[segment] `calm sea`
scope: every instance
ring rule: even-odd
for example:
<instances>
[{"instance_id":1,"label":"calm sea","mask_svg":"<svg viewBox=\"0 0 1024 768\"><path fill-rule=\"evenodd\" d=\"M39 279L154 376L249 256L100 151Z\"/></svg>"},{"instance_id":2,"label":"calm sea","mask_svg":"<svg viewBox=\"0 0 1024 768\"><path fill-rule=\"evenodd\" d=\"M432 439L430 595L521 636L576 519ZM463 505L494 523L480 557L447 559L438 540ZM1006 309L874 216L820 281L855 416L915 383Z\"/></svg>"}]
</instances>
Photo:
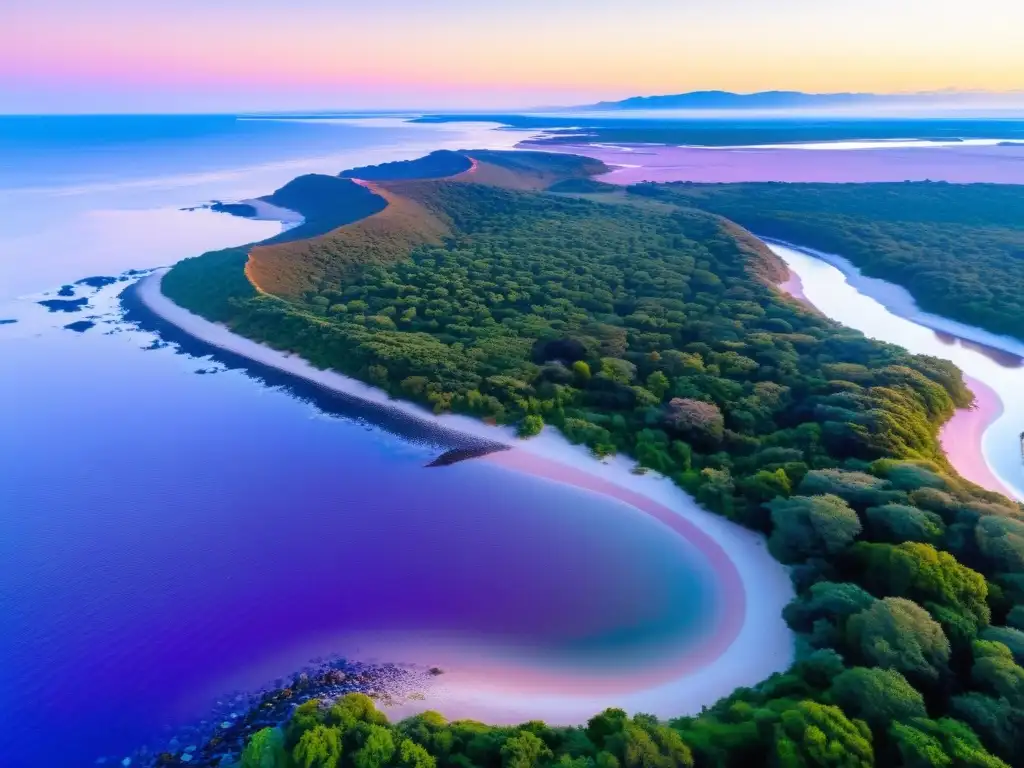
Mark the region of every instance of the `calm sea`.
<instances>
[{"instance_id":1,"label":"calm sea","mask_svg":"<svg viewBox=\"0 0 1024 768\"><path fill-rule=\"evenodd\" d=\"M236 688L253 688L303 666L327 638L381 633L455 638L486 656L488 647L515 649L521 663L587 678L625 674L656 666L707 631L713 600L712 577L698 552L659 523L623 504L476 461L430 470L424 466L449 447L443 437L419 433L339 402L324 402L261 373L185 353L123 318L118 295L129 281L98 289L77 285L72 297L88 300L77 313L52 312L37 303L79 279L165 265L206 250L267 237L280 227L185 207L267 193L296 175L418 155L434 147L507 146L522 137L477 126L405 126L391 119L358 122L249 121L226 117L90 117L86 118L0 118L0 321L0 361L0 764L8 768L115 764L141 745L162 749L179 728L204 717L220 695Z\"/></svg>"}]
</instances>

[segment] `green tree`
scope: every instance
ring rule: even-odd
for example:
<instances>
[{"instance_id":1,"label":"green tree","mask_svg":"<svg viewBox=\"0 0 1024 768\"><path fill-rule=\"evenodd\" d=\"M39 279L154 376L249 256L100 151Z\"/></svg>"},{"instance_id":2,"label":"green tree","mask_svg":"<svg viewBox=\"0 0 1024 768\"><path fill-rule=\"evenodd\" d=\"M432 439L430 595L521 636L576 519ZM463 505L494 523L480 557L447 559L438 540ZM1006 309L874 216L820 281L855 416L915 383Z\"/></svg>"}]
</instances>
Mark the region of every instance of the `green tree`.
<instances>
[{"instance_id":1,"label":"green tree","mask_svg":"<svg viewBox=\"0 0 1024 768\"><path fill-rule=\"evenodd\" d=\"M366 734L361 747L354 753L353 762L355 768L384 768L389 765L396 750L392 733L387 727L372 724L364 726Z\"/></svg>"},{"instance_id":2,"label":"green tree","mask_svg":"<svg viewBox=\"0 0 1024 768\"><path fill-rule=\"evenodd\" d=\"M506 740L501 749L501 756L503 768L533 768L554 757L551 751L541 739L528 731L522 731Z\"/></svg>"},{"instance_id":3,"label":"green tree","mask_svg":"<svg viewBox=\"0 0 1024 768\"><path fill-rule=\"evenodd\" d=\"M541 416L533 414L527 414L520 423L518 430L518 435L522 438L527 438L538 435L543 430L544 422Z\"/></svg>"},{"instance_id":4,"label":"green tree","mask_svg":"<svg viewBox=\"0 0 1024 768\"><path fill-rule=\"evenodd\" d=\"M844 625L849 617L866 609L876 602L875 598L855 583L816 582L789 603L784 610L784 616L791 627L799 631L808 632L817 620L826 620L837 626Z\"/></svg>"},{"instance_id":5,"label":"green tree","mask_svg":"<svg viewBox=\"0 0 1024 768\"><path fill-rule=\"evenodd\" d=\"M1013 518L991 515L980 519L975 530L978 547L996 570L1011 572L1024 572L1024 522Z\"/></svg>"},{"instance_id":6,"label":"green tree","mask_svg":"<svg viewBox=\"0 0 1024 768\"><path fill-rule=\"evenodd\" d=\"M847 503L837 496L797 496L789 499L777 498L769 504L774 529L769 540L769 548L776 557L786 563L798 562L813 556L836 554L846 548L861 531L861 521Z\"/></svg>"},{"instance_id":7,"label":"green tree","mask_svg":"<svg viewBox=\"0 0 1024 768\"><path fill-rule=\"evenodd\" d=\"M985 640L1002 644L1010 651L1014 659L1020 664L1024 664L1024 631L1019 630L1008 627L988 627L982 633L982 638Z\"/></svg>"},{"instance_id":8,"label":"green tree","mask_svg":"<svg viewBox=\"0 0 1024 768\"><path fill-rule=\"evenodd\" d=\"M825 705L811 701L801 701L792 708L784 711L774 729L774 748L777 764L781 768L801 768L814 766L842 768L869 768L875 764L870 730L864 722L856 720L850 721L839 707Z\"/></svg>"},{"instance_id":9,"label":"green tree","mask_svg":"<svg viewBox=\"0 0 1024 768\"><path fill-rule=\"evenodd\" d=\"M927 716L922 695L910 685L902 674L890 669L855 667L846 670L837 676L830 689L830 694L834 700L844 711L869 723L874 729L885 729L892 721Z\"/></svg>"},{"instance_id":10,"label":"green tree","mask_svg":"<svg viewBox=\"0 0 1024 768\"><path fill-rule=\"evenodd\" d=\"M436 768L436 760L423 746L409 739L403 739L399 745L399 758L397 764L398 768Z\"/></svg>"},{"instance_id":11,"label":"green tree","mask_svg":"<svg viewBox=\"0 0 1024 768\"><path fill-rule=\"evenodd\" d=\"M866 515L873 538L878 540L897 544L909 541L936 543L940 541L945 531L945 525L938 514L904 504L890 504L879 507L872 507L867 510Z\"/></svg>"},{"instance_id":12,"label":"green tree","mask_svg":"<svg viewBox=\"0 0 1024 768\"><path fill-rule=\"evenodd\" d=\"M912 681L935 682L947 672L951 646L940 625L932 619L928 612L913 602L902 598L885 598L875 602L868 608L850 618L847 626L851 646L857 649L860 658L870 665L899 671Z\"/></svg>"},{"instance_id":13,"label":"green tree","mask_svg":"<svg viewBox=\"0 0 1024 768\"><path fill-rule=\"evenodd\" d=\"M875 594L906 597L920 603L935 602L948 605L972 616L981 624L988 624L990 613L987 603L988 587L983 576L958 562L951 554L937 550L929 544L908 542L895 546L884 544L858 543L854 548L855 557L860 561L864 581Z\"/></svg>"},{"instance_id":14,"label":"green tree","mask_svg":"<svg viewBox=\"0 0 1024 768\"><path fill-rule=\"evenodd\" d=\"M278 728L265 728L252 735L241 756L241 768L286 768L286 757L284 735Z\"/></svg>"},{"instance_id":15,"label":"green tree","mask_svg":"<svg viewBox=\"0 0 1024 768\"><path fill-rule=\"evenodd\" d=\"M598 749L603 749L609 737L622 731L629 719L627 714L624 710L616 708L609 708L591 718L588 722L586 732L589 739Z\"/></svg>"},{"instance_id":16,"label":"green tree","mask_svg":"<svg viewBox=\"0 0 1024 768\"><path fill-rule=\"evenodd\" d=\"M979 688L997 697L1002 697L1018 707L1024 707L1024 669L1017 665L1010 650L1002 643L980 640L973 643L974 664L971 673L971 679Z\"/></svg>"},{"instance_id":17,"label":"green tree","mask_svg":"<svg viewBox=\"0 0 1024 768\"><path fill-rule=\"evenodd\" d=\"M647 377L646 384L647 389L653 393L660 401L670 389L671 384L667 376L662 371L654 371Z\"/></svg>"},{"instance_id":18,"label":"green tree","mask_svg":"<svg viewBox=\"0 0 1024 768\"><path fill-rule=\"evenodd\" d=\"M936 721L923 718L916 718L904 723L892 723L890 734L898 750L903 768L1010 768L1003 761L986 751L977 736L968 726L954 719L944 718Z\"/></svg>"},{"instance_id":19,"label":"green tree","mask_svg":"<svg viewBox=\"0 0 1024 768\"><path fill-rule=\"evenodd\" d=\"M952 697L950 709L954 715L968 724L983 740L986 745L1002 758L1012 762L1017 761L1024 748L1024 712L1012 705L1008 700L995 698L975 692L969 692L963 695Z\"/></svg>"},{"instance_id":20,"label":"green tree","mask_svg":"<svg viewBox=\"0 0 1024 768\"><path fill-rule=\"evenodd\" d=\"M827 495L837 496L859 508L884 505L900 498L900 494L892 491L889 483L885 480L864 472L851 471L839 469L824 469L808 471L798 489L799 494L808 496Z\"/></svg>"},{"instance_id":21,"label":"green tree","mask_svg":"<svg viewBox=\"0 0 1024 768\"><path fill-rule=\"evenodd\" d=\"M342 754L341 736L338 729L318 724L302 733L292 753L294 763L301 768L337 768Z\"/></svg>"}]
</instances>

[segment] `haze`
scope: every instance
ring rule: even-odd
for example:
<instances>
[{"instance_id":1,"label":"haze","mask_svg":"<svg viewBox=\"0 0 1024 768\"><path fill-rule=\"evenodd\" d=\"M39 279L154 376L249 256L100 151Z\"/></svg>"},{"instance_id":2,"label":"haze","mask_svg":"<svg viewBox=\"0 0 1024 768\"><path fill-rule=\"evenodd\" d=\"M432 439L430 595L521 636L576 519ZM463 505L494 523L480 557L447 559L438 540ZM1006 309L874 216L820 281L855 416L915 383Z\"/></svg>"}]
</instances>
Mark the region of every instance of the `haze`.
<instances>
[{"instance_id":1,"label":"haze","mask_svg":"<svg viewBox=\"0 0 1024 768\"><path fill-rule=\"evenodd\" d=\"M1024 6L1016 0L865 0L855 4L809 0L628 0L583 0L495 2L394 0L385 4L334 0L230 0L140 4L131 0L5 0L0 15L0 112L207 111L299 109L496 108L575 103L698 89L906 92L944 89L1006 91L1024 88L1024 46L1020 45Z\"/></svg>"}]
</instances>

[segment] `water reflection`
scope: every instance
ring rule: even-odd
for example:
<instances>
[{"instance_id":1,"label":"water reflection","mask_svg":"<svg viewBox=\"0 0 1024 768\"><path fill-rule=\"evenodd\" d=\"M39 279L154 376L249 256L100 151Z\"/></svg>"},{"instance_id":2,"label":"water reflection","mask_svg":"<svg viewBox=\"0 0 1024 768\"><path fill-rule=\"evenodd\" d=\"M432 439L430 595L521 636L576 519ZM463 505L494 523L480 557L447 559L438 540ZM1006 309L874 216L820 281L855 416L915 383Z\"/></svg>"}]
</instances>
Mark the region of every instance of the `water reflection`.
<instances>
[{"instance_id":1,"label":"water reflection","mask_svg":"<svg viewBox=\"0 0 1024 768\"><path fill-rule=\"evenodd\" d=\"M949 332L934 330L935 336L944 344L952 346L959 345L980 353L999 365L1006 368L1019 368L1024 367L1024 358L1009 351L958 336Z\"/></svg>"}]
</instances>

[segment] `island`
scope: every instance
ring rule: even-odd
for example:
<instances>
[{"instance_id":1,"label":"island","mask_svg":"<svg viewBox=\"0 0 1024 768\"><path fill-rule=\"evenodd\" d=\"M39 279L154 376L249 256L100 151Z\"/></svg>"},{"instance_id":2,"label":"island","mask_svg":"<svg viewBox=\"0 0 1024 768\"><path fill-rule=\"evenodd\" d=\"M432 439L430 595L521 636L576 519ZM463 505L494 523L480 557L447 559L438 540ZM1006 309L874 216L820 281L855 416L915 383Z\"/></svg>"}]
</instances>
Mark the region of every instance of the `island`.
<instances>
[{"instance_id":1,"label":"island","mask_svg":"<svg viewBox=\"0 0 1024 768\"><path fill-rule=\"evenodd\" d=\"M608 169L598 161L561 153L470 151L420 169L451 163L452 175L419 177L416 165L361 169L351 177L302 177L279 201L305 217L305 225L266 242L187 259L163 275L161 291L177 305L245 337L442 414L453 412L514 431L525 440L552 431L602 457L619 454L636 460L636 471L658 473L692 494L703 507L767 537L768 552L788 567L796 595L783 614L797 637L797 658L789 668L687 716L666 721L613 708L578 726L491 726L426 712L392 725L365 695L307 696L281 726L251 727L240 761L245 768L260 766L579 766L1008 766L1024 748L1024 507L957 476L938 442L939 429L973 398L954 365L877 342L830 321L777 288L789 277L783 263L748 231L744 193L668 186L608 194L591 179ZM192 764L221 765L227 757L214 740L184 760Z\"/></svg>"}]
</instances>

